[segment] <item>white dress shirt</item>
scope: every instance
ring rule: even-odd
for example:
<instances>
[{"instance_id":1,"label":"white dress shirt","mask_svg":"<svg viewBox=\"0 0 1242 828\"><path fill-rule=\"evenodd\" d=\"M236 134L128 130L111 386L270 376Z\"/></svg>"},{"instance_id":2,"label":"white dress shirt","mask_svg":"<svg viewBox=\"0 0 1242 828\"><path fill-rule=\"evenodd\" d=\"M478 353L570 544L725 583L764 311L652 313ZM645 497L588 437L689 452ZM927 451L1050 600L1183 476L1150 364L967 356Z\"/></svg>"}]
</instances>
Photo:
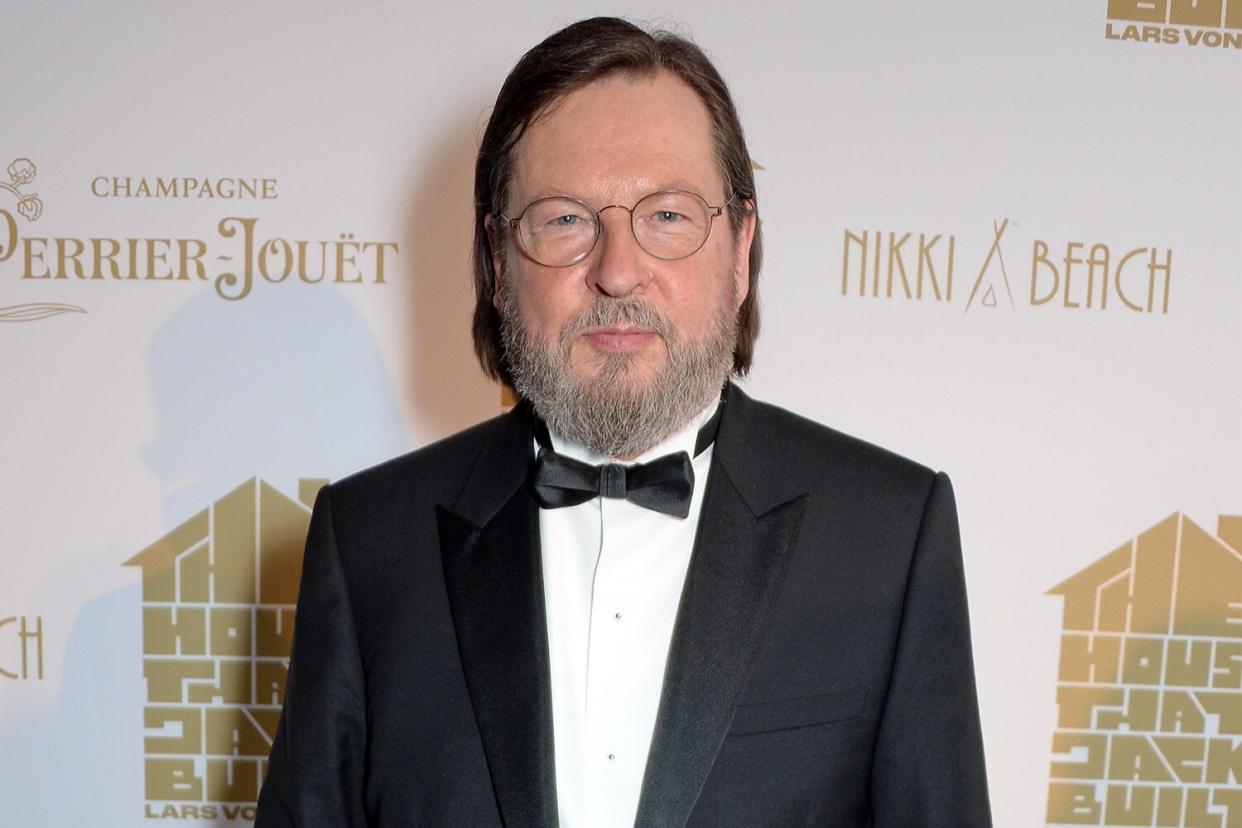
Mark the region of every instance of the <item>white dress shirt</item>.
<instances>
[{"instance_id":1,"label":"white dress shirt","mask_svg":"<svg viewBox=\"0 0 1242 828\"><path fill-rule=\"evenodd\" d=\"M597 497L577 506L540 510L541 548L549 648L557 792L560 828L633 827L662 687L666 657L694 541L713 447L694 458L697 431L716 410L715 401L683 430L632 461L643 462L683 450L693 458L694 488L689 514L683 519L650 510L621 499ZM611 460L551 434L554 451L593 464Z\"/></svg>"}]
</instances>

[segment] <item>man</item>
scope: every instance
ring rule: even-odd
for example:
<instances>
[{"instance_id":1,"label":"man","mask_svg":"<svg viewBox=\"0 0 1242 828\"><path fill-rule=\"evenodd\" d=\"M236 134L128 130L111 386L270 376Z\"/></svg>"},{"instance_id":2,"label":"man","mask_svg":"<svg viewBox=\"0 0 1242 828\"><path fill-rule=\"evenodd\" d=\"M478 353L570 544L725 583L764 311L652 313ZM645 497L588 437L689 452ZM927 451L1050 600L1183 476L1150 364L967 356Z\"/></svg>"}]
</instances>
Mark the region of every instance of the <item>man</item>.
<instances>
[{"instance_id":1,"label":"man","mask_svg":"<svg viewBox=\"0 0 1242 828\"><path fill-rule=\"evenodd\" d=\"M727 379L748 369L757 326L756 285L760 256L756 193L741 128L723 81L697 47L678 37L603 18L579 22L553 35L522 58L504 83L482 142L476 174L476 348L487 373L512 383L523 401L509 414L324 489L315 507L306 554L285 709L259 805L258 826L457 825L555 826L981 826L990 825L955 511L948 479L932 471L748 397Z\"/></svg>"}]
</instances>

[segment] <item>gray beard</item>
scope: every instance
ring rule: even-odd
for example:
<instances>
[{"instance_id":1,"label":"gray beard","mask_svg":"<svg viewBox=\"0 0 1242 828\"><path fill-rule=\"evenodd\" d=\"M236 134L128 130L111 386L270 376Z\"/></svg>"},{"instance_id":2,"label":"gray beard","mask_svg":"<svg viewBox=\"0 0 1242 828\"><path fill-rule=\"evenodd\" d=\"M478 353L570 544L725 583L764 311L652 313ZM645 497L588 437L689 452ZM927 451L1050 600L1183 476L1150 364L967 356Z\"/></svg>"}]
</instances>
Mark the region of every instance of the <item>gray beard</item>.
<instances>
[{"instance_id":1,"label":"gray beard","mask_svg":"<svg viewBox=\"0 0 1242 828\"><path fill-rule=\"evenodd\" d=\"M531 404L550 430L601 455L614 458L634 458L677 433L718 396L730 372L737 335L737 321L733 301L724 301L707 337L699 341L685 341L664 317L637 298L612 299L600 296L588 311L570 320L561 330L558 343L546 346L527 330L508 279L499 292L502 340L515 390ZM597 354L598 374L592 381L580 382L569 369L570 350L577 336L588 329L627 323L656 331L668 349L665 368L644 385L637 385L631 376L632 354L623 353ZM727 280L729 298L733 296L733 279Z\"/></svg>"}]
</instances>

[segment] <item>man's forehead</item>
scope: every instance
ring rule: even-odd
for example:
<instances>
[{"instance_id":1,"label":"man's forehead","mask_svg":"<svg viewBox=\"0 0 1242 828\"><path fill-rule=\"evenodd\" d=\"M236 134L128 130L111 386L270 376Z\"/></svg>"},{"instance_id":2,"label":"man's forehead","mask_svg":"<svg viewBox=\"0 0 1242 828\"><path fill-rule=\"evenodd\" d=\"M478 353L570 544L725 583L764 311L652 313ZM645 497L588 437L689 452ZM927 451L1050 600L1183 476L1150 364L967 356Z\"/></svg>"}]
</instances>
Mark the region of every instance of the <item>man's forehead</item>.
<instances>
[{"instance_id":1,"label":"man's forehead","mask_svg":"<svg viewBox=\"0 0 1242 828\"><path fill-rule=\"evenodd\" d=\"M622 199L657 189L688 189L713 200L720 196L721 183L710 116L697 92L670 71L640 75L612 74L560 97L532 123L517 146L512 195L529 200L553 194L572 194L586 197Z\"/></svg>"}]
</instances>

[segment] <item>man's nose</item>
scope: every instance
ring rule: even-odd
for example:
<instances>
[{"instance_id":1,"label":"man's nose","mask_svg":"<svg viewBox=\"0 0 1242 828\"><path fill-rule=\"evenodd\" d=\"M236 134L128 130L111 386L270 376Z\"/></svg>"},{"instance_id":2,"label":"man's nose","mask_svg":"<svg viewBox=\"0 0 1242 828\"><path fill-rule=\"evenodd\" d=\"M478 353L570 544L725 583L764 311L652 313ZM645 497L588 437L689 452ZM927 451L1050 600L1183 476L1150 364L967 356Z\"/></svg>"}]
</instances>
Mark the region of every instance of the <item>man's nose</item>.
<instances>
[{"instance_id":1,"label":"man's nose","mask_svg":"<svg viewBox=\"0 0 1242 828\"><path fill-rule=\"evenodd\" d=\"M596 255L588 276L594 289L605 295L616 298L627 297L646 282L649 276L645 261L646 255L637 242L632 230L630 213L624 208L613 205L600 211L601 235L597 243Z\"/></svg>"}]
</instances>

